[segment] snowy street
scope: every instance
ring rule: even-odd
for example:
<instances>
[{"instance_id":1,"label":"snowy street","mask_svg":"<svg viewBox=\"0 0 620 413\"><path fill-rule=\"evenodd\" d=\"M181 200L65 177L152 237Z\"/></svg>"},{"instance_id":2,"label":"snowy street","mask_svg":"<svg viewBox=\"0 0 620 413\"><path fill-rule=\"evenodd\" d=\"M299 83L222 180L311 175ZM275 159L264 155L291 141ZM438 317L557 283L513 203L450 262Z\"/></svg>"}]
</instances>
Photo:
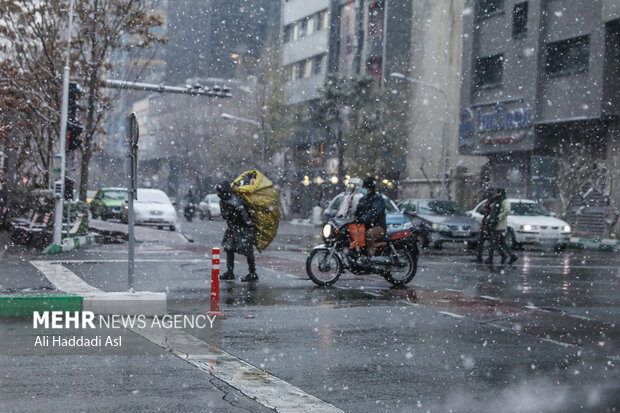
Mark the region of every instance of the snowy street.
<instances>
[{"instance_id":1,"label":"snowy street","mask_svg":"<svg viewBox=\"0 0 620 413\"><path fill-rule=\"evenodd\" d=\"M559 254L537 251L519 252L520 259L514 266L497 267L471 263L469 254L455 248L421 253L417 277L404 289L395 289L379 277L344 275L333 288L318 288L305 277L305 245L318 229L284 224L272 248L257 256L259 283L221 282L221 309L227 318L215 322L212 328L186 328L181 339L168 338L168 350L162 349L157 333L123 328L123 347L115 349L53 349L43 364L30 343L35 335L26 321L2 320L3 338L3 388L0 404L7 411L19 401L20 411L38 411L44 405L53 410L68 400L75 410L139 409L168 411L182 405L185 411L204 411L206 405L214 411L257 411L277 404L290 386L302 391L295 401L304 412L320 399L322 407L352 411L600 411L616 405L620 381L618 373L618 257L602 253L567 252ZM221 240L222 221L198 221L182 225L192 243L141 242L136 251L136 289L167 293L169 314L202 314L209 310L210 263L204 253ZM51 259L88 284L103 291L126 291L126 244L96 246ZM12 270L3 274L3 285L50 285L30 262L8 258L2 264ZM220 348L227 356L215 357L209 369L183 359L182 353L207 354ZM244 275L247 268L243 259L235 263L237 276ZM237 380L240 368L235 364L249 364L252 370ZM23 399L24 387L34 397ZM33 373L44 379L31 382ZM300 241L290 242L296 232Z\"/></svg>"}]
</instances>

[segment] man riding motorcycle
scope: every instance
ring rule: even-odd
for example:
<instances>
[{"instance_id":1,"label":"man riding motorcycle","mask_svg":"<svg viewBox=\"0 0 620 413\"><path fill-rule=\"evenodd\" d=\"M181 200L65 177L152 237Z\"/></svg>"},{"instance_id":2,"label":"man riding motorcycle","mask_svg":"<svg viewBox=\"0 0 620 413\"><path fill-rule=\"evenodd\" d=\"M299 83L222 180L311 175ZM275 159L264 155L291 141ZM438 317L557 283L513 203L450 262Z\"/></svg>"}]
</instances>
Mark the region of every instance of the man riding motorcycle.
<instances>
[{"instance_id":1,"label":"man riding motorcycle","mask_svg":"<svg viewBox=\"0 0 620 413\"><path fill-rule=\"evenodd\" d=\"M367 191L358 204L355 214L355 222L365 224L365 234L367 255L371 257L375 255L375 241L385 235L387 227L386 223L385 204L382 196L376 192L376 180L372 177L367 177L363 182L362 189Z\"/></svg>"}]
</instances>

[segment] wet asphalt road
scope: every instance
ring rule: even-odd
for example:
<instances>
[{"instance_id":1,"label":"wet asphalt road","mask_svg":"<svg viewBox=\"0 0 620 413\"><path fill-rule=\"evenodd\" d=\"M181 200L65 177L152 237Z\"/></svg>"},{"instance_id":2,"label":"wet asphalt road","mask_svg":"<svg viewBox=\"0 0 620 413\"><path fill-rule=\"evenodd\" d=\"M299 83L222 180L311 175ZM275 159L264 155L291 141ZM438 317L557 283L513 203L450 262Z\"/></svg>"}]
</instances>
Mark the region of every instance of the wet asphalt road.
<instances>
[{"instance_id":1,"label":"wet asphalt road","mask_svg":"<svg viewBox=\"0 0 620 413\"><path fill-rule=\"evenodd\" d=\"M524 251L515 265L490 267L469 262L470 256L459 248L422 252L417 275L407 288L395 289L379 277L344 275L333 288L317 288L305 277L305 250L319 240L317 228L284 224L273 246L257 257L261 281L251 286L238 281L222 283L222 309L227 316L216 329L186 330L190 334L216 346L345 411L495 411L520 412L613 411L620 406L618 295L619 258L609 253ZM263 407L207 374L175 358L128 330L125 349L119 353L47 355L43 363L25 348L0 358L2 369L0 404L1 411L35 411L37 404L23 395L24 387L34 400L47 401L48 411L59 411L65 396L76 410L128 410L182 409L186 411L258 411ZM209 308L210 266L205 254L222 239L223 222L196 221L181 228L195 242L181 245L142 242L137 249L136 289L168 292L169 312L183 314L202 313ZM63 265L90 284L105 291L126 290L126 244L99 246L62 255ZM11 270L13 284L27 285L30 281L46 285L27 262L16 258L0 263ZM19 321L0 321L3 331L13 332L10 348L16 347L25 334ZM241 276L247 272L243 258L236 263L236 273ZM24 280L17 282L19 266L24 266ZM68 394L59 396L59 388L68 389Z\"/></svg>"}]
</instances>

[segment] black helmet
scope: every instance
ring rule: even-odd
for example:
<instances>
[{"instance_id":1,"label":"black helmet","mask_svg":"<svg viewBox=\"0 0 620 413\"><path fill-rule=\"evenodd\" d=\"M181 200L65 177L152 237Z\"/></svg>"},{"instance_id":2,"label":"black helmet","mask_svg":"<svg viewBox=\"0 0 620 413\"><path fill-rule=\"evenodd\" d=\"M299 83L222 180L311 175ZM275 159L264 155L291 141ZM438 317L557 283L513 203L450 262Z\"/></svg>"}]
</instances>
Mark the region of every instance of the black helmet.
<instances>
[{"instance_id":1,"label":"black helmet","mask_svg":"<svg viewBox=\"0 0 620 413\"><path fill-rule=\"evenodd\" d=\"M372 190L374 190L376 187L376 182L374 178L375 177L370 176L366 178L365 178L362 185L362 188L366 188Z\"/></svg>"}]
</instances>

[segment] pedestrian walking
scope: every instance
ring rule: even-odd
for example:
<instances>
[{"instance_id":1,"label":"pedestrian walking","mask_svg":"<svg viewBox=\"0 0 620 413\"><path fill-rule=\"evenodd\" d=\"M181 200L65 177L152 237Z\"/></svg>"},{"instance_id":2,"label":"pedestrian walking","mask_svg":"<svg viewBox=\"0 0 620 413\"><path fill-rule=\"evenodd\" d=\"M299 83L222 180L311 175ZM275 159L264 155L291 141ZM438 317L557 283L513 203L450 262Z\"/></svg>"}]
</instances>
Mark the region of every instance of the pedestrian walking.
<instances>
[{"instance_id":1,"label":"pedestrian walking","mask_svg":"<svg viewBox=\"0 0 620 413\"><path fill-rule=\"evenodd\" d=\"M496 188L494 192L494 198L488 221L488 225L491 231L490 235L491 239L491 244L488 259L484 262L491 265L493 261L494 250L498 250L501 256L501 263L504 264L508 258L509 265L518 259L517 255L511 250L507 246L505 242L505 233L507 229L507 218L511 208L510 203L506 198L505 190L501 188Z\"/></svg>"},{"instance_id":2,"label":"pedestrian walking","mask_svg":"<svg viewBox=\"0 0 620 413\"><path fill-rule=\"evenodd\" d=\"M483 206L482 215L483 215L480 228L479 235L476 247L476 258L472 261L479 263L483 263L483 258L484 246L485 242L491 240L491 231L488 224L488 220L494 200L494 189L491 187L487 187L483 193L483 200L487 200L486 201Z\"/></svg>"},{"instance_id":3,"label":"pedestrian walking","mask_svg":"<svg viewBox=\"0 0 620 413\"><path fill-rule=\"evenodd\" d=\"M255 225L246 207L240 197L233 193L229 182L222 182L216 186L216 192L220 199L221 216L226 222L227 226L222 243L223 248L226 252L226 261L227 271L219 277L222 280L232 280L235 278L234 271L234 254L238 253L246 256L249 269L249 273L240 280L246 282L257 281L258 277L256 273L256 269L253 248L255 241Z\"/></svg>"}]
</instances>

